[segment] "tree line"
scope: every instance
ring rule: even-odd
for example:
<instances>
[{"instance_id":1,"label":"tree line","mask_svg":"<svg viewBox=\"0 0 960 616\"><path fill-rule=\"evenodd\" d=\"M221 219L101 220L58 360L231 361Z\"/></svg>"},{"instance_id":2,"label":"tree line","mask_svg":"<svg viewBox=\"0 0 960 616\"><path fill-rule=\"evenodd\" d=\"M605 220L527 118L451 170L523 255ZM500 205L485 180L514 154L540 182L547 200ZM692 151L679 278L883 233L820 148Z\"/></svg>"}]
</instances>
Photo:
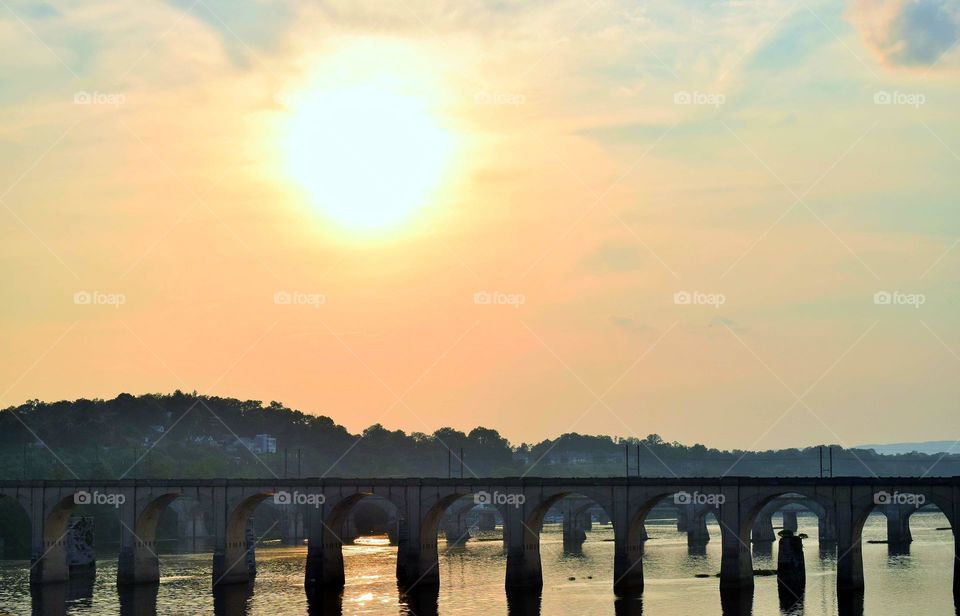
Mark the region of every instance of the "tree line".
<instances>
[{"instance_id":1,"label":"tree line","mask_svg":"<svg viewBox=\"0 0 960 616\"><path fill-rule=\"evenodd\" d=\"M58 479L79 478L339 477L472 476L706 476L731 475L774 476L814 475L829 471L831 456L834 476L913 475L960 475L960 455L899 454L883 455L867 450L830 446L760 451L725 450L665 441L655 433L642 438L569 433L537 443L513 445L493 428L478 427L466 432L447 426L430 433L391 430L378 423L355 435L329 417L304 413L275 401L268 403L179 392L168 394L120 395L115 398L51 402L33 400L0 411L0 478ZM276 439L276 452L261 451L250 442L256 434L267 434Z\"/></svg>"}]
</instances>

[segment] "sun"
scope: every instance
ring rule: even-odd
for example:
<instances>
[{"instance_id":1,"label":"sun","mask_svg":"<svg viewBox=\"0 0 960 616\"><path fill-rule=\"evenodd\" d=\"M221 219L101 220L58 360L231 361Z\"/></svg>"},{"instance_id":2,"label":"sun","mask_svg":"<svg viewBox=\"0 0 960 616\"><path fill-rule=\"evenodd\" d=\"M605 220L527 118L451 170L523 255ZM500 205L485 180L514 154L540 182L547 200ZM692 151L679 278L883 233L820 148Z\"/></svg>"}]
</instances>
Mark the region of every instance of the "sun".
<instances>
[{"instance_id":1,"label":"sun","mask_svg":"<svg viewBox=\"0 0 960 616\"><path fill-rule=\"evenodd\" d=\"M436 87L422 69L424 59L409 49L392 44L365 44L342 49L323 63L314 82L289 101L290 113L285 144L288 172L317 210L341 227L360 232L376 232L393 228L408 220L431 199L441 182L453 152L454 140L435 109Z\"/></svg>"}]
</instances>

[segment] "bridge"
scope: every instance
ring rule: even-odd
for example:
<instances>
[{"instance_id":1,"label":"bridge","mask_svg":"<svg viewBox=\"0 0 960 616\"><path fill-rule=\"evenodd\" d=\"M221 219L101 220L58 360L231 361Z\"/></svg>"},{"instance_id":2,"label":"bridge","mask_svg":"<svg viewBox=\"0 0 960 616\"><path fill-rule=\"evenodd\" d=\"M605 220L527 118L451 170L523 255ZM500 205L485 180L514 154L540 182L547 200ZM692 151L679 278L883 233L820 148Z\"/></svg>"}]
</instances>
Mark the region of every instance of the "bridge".
<instances>
[{"instance_id":1,"label":"bridge","mask_svg":"<svg viewBox=\"0 0 960 616\"><path fill-rule=\"evenodd\" d=\"M956 556L953 584L954 594L960 594L960 477L939 478L625 478L523 478L272 479L0 481L0 497L18 501L30 519L32 538L31 584L65 582L70 576L65 538L72 510L80 503L115 507L122 525L117 584L157 583L161 568L156 552L156 531L161 512L179 499L191 498L212 506L213 586L246 583L256 574L255 556L247 534L248 522L257 506L270 498L274 505L301 508L307 542L305 585L308 590L344 586L342 547L344 526L352 509L365 498L377 495L397 509L397 578L406 587L439 585L438 536L446 510L463 511L463 502L493 506L502 518L506 559L505 585L507 589L542 587L539 535L548 510L570 496L579 499L567 509L581 516L588 502L601 509L612 523L614 534L614 591L632 594L643 590L643 550L646 518L654 507L665 502L688 508L688 522L713 513L721 529L722 555L719 585L722 591L753 588L751 541L772 539L766 529L773 511L798 500L819 515L825 539L836 542L837 590L862 590L864 585L860 531L872 510L899 511L887 528L900 528L919 504L934 505L950 520Z\"/></svg>"}]
</instances>

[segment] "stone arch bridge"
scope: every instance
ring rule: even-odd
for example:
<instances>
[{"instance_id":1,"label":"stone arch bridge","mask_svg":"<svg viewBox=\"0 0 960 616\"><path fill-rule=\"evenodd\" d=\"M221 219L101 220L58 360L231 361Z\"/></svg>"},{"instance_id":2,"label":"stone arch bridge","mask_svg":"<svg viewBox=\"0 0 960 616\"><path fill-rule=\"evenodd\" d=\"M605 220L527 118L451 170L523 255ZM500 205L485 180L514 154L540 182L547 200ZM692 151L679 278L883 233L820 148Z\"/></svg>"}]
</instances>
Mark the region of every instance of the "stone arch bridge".
<instances>
[{"instance_id":1,"label":"stone arch bridge","mask_svg":"<svg viewBox=\"0 0 960 616\"><path fill-rule=\"evenodd\" d=\"M304 508L308 546L305 570L306 587L336 587L344 585L341 530L351 508L367 496L379 496L396 506L399 523L397 575L401 585L436 585L439 581L437 536L443 513L460 500L472 497L476 502L495 506L503 518L507 588L542 586L539 535L547 510L568 496L585 497L603 509L612 522L615 537L613 566L615 591L642 591L644 523L648 512L663 501L706 506L720 523L722 547L720 589L750 588L753 584L751 533L758 518L767 515L771 503L784 495L799 495L822 509L837 543L837 584L839 590L859 590L864 584L860 533L870 511L902 502L933 504L948 518L953 532L955 554L960 558L960 477L944 478L538 478L457 479L419 478L373 479L281 479L0 481L0 498L16 499L31 521L32 549L31 583L63 582L69 575L65 537L71 513L78 503L115 507L121 523L121 547L118 570L118 584L158 582L161 568L155 551L156 525L164 509L179 498L187 497L212 503L213 585L247 582L255 573L255 562L246 537L247 522L257 506L269 498L277 505ZM954 592L960 592L960 572L955 568L953 580Z\"/></svg>"}]
</instances>

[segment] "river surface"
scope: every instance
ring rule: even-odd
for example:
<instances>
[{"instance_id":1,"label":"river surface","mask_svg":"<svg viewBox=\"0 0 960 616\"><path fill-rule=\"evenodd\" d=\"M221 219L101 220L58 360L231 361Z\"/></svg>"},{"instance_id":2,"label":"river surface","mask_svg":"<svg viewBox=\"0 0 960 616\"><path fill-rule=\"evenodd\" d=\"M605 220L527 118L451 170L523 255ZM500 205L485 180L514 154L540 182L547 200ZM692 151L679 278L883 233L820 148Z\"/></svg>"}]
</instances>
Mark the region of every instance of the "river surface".
<instances>
[{"instance_id":1,"label":"river surface","mask_svg":"<svg viewBox=\"0 0 960 616\"><path fill-rule=\"evenodd\" d=\"M161 584L122 596L117 593L115 559L101 559L93 583L53 589L31 598L28 563L3 560L0 566L0 615L190 615L207 614L242 615L363 614L412 615L589 615L600 614L663 616L759 615L828 616L843 614L897 616L957 614L952 597L954 554L951 532L937 529L949 525L942 514L921 512L910 518L914 541L908 554L891 555L886 545L865 543L886 539L885 517L872 515L865 526L863 551L866 591L852 609L839 610L835 586L835 556L818 553L816 517L799 516L800 531L811 535L805 542L807 584L802 604L781 608L775 577L756 577L754 595L722 608L716 575L720 568L720 531L711 518L711 540L703 554L689 554L684 533L677 533L674 521L648 521L649 540L643 557L646 587L642 597L617 599L612 592L613 528L595 524L580 556L564 555L559 524L545 524L541 544L544 584L542 593L526 592L508 598L503 587L506 560L500 540L473 541L462 548L445 550L441 539L440 591L401 596L395 578L396 548L374 540L370 544L344 546L346 586L341 594L308 599L303 588L305 548L260 546L257 550L258 576L251 588L237 586L215 596L211 591L211 554L161 554ZM754 569L776 568L776 547L770 557L754 557Z\"/></svg>"}]
</instances>

